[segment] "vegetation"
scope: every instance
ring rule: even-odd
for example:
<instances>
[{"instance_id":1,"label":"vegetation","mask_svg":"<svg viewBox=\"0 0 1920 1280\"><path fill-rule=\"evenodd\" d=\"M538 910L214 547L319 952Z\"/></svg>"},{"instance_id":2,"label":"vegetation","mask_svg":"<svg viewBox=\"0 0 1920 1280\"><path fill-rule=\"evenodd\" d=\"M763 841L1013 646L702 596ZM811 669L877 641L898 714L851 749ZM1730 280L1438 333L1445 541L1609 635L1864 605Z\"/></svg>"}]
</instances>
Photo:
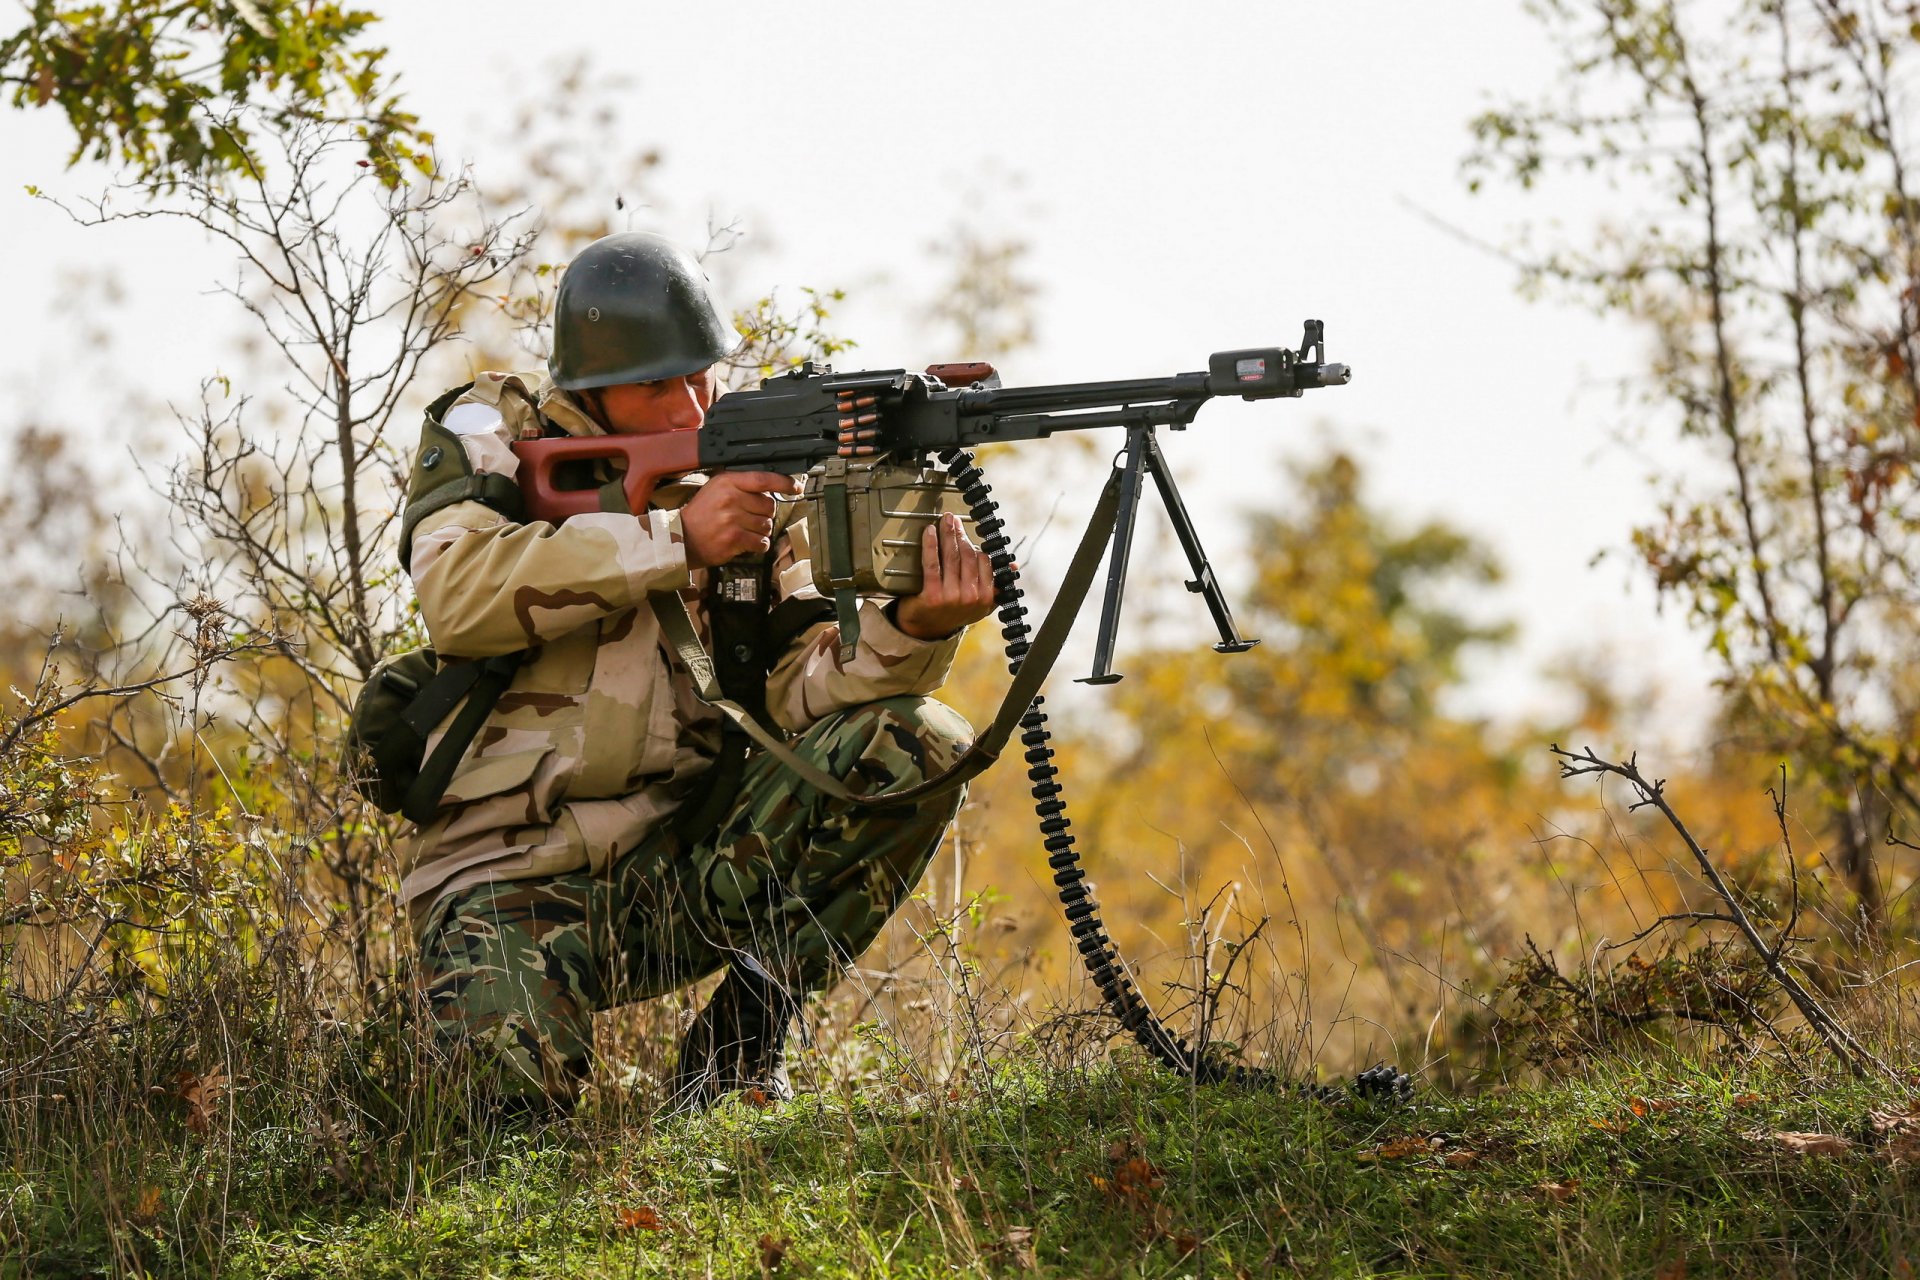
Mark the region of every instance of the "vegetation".
<instances>
[{"instance_id":1,"label":"vegetation","mask_svg":"<svg viewBox=\"0 0 1920 1280\"><path fill-rule=\"evenodd\" d=\"M1910 657L1917 561L1914 454L1920 431L1920 220L1911 166L1912 120L1900 108L1900 88L1920 51L1920 27L1906 7L1833 0L1749 0L1724 6L1611 0L1542 0L1534 5L1566 61L1554 98L1490 111L1478 120L1469 181L1501 179L1535 190L1573 175L1605 181L1626 207L1584 245L1529 246L1521 252L1529 285L1559 290L1645 327L1657 353L1634 398L1649 420L1676 430L1706 464L1662 476L1663 516L1633 540L1654 582L1693 616L1721 667L1728 727L1748 748L1788 758L1809 784L1855 897L1848 931L1872 943L1914 869L1896 860L1920 816L1914 781L1919 725Z\"/></svg>"},{"instance_id":2,"label":"vegetation","mask_svg":"<svg viewBox=\"0 0 1920 1280\"><path fill-rule=\"evenodd\" d=\"M576 1117L529 1131L492 1124L421 1033L390 824L358 801L335 762L342 713L372 664L418 631L390 543L410 413L472 369L536 361L554 279L574 248L610 228L605 164L578 144L608 84L576 68L519 128L539 162L489 175L444 172L383 73L371 15L321 6L35 4L0 53L16 106L61 108L78 150L122 165L113 200L65 202L82 222L169 216L232 247L249 342L180 414L177 464L149 475L162 515L75 503L0 583L16 604L0 653L12 693L0 707L0 1274L617 1275L1911 1274L1919 1129L1911 999L1915 717L1913 465L1920 256L1895 92L1920 35L1886 5L1738 0L1712 24L1699 4L1540 0L1574 96L1494 110L1477 123L1471 177L1544 188L1565 170L1604 179L1661 211L1572 249L1522 246L1526 279L1633 317L1658 339L1639 404L1711 464L1657 478L1670 500L1633 549L1721 661L1724 710L1711 757L1683 772L1631 754L1648 722L1591 667L1569 672L1577 708L1557 723L1487 723L1454 710L1468 658L1501 654L1515 632L1475 598L1499 573L1498 553L1439 523L1405 523L1370 502L1360 460L1331 450L1294 470L1290 499L1247 529L1254 578L1239 615L1267 644L1229 664L1175 644L1142 650L1100 721L1067 725L1059 743L1074 818L1120 946L1165 1014L1227 1056L1311 1082L1391 1057L1422 1073L1412 1108L1312 1101L1295 1091L1192 1086L1141 1064L1087 988L1036 873L1030 801L1015 769L982 778L915 902L810 1021L800 1103L671 1118L658 1105L688 993L603 1016L595 1075ZM959 227L941 250L950 282L925 314L989 355L1014 350L1035 331L1024 244ZM742 375L846 349L826 288L743 310ZM33 512L76 463L30 422L0 492L0 512ZM953 690L977 718L1004 686L992 648L976 640ZM45 563L80 571L86 616L57 618L29 579ZM655 180L650 149L616 167L630 195ZM717 227L708 249L722 270L735 237ZM1019 507L1019 457L995 466Z\"/></svg>"}]
</instances>

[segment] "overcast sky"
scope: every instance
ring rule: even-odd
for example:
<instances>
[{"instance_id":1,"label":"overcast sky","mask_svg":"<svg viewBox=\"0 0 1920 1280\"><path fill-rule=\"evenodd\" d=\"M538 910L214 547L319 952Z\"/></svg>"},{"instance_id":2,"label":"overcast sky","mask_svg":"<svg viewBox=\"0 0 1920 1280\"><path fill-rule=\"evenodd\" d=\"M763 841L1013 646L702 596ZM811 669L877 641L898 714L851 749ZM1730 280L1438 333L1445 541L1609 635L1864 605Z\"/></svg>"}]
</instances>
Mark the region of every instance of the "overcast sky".
<instances>
[{"instance_id":1,"label":"overcast sky","mask_svg":"<svg viewBox=\"0 0 1920 1280\"><path fill-rule=\"evenodd\" d=\"M611 163L657 148L656 207L634 211L634 225L698 241L710 216L740 220L754 248L737 291L843 284L854 293L840 320L860 341L859 364L911 367L969 353L934 349L918 317L939 275L926 247L951 228L969 192L987 191L986 225L1029 239L1040 296L1038 344L1002 362L1008 383L1142 376L1202 368L1211 350L1297 342L1302 318L1325 319L1330 357L1354 366L1353 385L1295 401L1212 406L1167 451L1231 584L1236 510L1283 503L1282 466L1335 438L1364 459L1374 497L1412 521L1440 516L1487 539L1510 570L1487 610L1521 622L1519 653L1478 668L1467 704L1489 714L1522 714L1553 705L1539 669L1558 654L1611 647L1616 665L1658 679L1680 721L1707 706L1701 645L1655 603L1624 555L1593 564L1651 510L1643 475L1667 446L1658 434L1636 455L1613 442L1628 417L1616 390L1643 362L1640 335L1559 304L1522 302L1508 266L1433 225L1428 213L1496 242L1523 216L1586 225L1598 211L1505 195L1470 198L1456 177L1469 119L1492 95L1538 88L1554 62L1516 0L1440 5L1348 0L1333 4L972 3L730 4L716 26L713 6L574 3L550 6L375 2L414 110L483 181L514 102L539 99L557 64L582 52L635 78L601 144ZM61 171L67 139L54 114L0 110L8 189L0 191L12 303L0 313L0 370L20 399L0 421L18 422L25 400L84 429L97 371L45 320L77 262L113 264L131 297L91 318L116 336L116 372L162 399L184 399L221 360L232 314L207 292L224 260L176 226L80 231L20 192L22 182L80 195L100 188L99 171ZM1067 556L1075 497L1036 553Z\"/></svg>"}]
</instances>

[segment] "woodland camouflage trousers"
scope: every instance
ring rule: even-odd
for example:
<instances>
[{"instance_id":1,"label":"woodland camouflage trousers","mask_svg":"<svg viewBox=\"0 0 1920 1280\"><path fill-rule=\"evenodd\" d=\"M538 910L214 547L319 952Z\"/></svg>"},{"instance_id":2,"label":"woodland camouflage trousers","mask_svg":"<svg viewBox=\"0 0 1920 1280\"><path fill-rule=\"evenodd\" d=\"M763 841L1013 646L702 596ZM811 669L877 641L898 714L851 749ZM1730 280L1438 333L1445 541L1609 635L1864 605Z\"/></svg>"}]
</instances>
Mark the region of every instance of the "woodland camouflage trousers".
<instances>
[{"instance_id":1,"label":"woodland camouflage trousers","mask_svg":"<svg viewBox=\"0 0 1920 1280\"><path fill-rule=\"evenodd\" d=\"M569 1100L587 1071L593 1011L670 992L712 973L743 951L795 995L822 990L869 944L921 877L962 798L961 790L898 809L861 810L826 797L762 753L748 762L737 800L712 834L691 845L663 827L598 875L590 872L494 883L450 896L436 904L421 930L421 972L437 1036L445 1048L468 1055L487 1094ZM972 735L964 719L931 698L898 697L853 708L820 721L793 744L796 753L863 792L910 784L950 766Z\"/></svg>"}]
</instances>

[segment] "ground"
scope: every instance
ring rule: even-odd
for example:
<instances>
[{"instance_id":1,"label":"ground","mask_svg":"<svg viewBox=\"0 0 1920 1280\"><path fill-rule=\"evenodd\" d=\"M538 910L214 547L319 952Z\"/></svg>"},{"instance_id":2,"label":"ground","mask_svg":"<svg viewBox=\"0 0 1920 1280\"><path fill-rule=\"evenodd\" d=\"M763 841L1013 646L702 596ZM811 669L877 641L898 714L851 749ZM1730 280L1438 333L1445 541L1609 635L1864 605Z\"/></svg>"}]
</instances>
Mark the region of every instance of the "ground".
<instances>
[{"instance_id":1,"label":"ground","mask_svg":"<svg viewBox=\"0 0 1920 1280\"><path fill-rule=\"evenodd\" d=\"M1670 1054L1589 1064L1558 1082L1446 1098L1426 1090L1410 1108L1340 1107L1235 1087L1195 1088L1141 1063L1065 1071L1004 1066L989 1078L929 1092L872 1085L774 1106L731 1103L702 1118L660 1119L621 1103L549 1126L329 1144L326 1135L247 1125L243 1103L196 1126L190 1100L155 1097L165 1141L96 1160L96 1167L145 1170L116 1188L52 1171L86 1163L81 1151L12 1152L8 1276L128 1273L322 1277L901 1276L1005 1275L1146 1277L1271 1275L1908 1276L1920 1248L1920 1184L1902 1157L1920 1138L1901 1087L1817 1078L1760 1063L1711 1067Z\"/></svg>"}]
</instances>

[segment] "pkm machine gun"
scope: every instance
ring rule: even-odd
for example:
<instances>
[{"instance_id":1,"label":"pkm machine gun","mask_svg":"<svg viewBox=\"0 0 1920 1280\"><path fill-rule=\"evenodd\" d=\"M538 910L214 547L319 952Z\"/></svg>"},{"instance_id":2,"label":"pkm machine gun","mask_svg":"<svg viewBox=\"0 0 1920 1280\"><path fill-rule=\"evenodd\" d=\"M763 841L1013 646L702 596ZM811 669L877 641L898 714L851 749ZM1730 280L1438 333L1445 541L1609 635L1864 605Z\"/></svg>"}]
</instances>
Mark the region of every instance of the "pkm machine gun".
<instances>
[{"instance_id":1,"label":"pkm machine gun","mask_svg":"<svg viewBox=\"0 0 1920 1280\"><path fill-rule=\"evenodd\" d=\"M766 470L809 475L809 499L821 505L843 499L851 472L886 465L919 472L933 458L984 444L1039 440L1063 432L1116 426L1126 430L1102 610L1090 683L1105 684L1121 678L1111 668L1140 496L1147 478L1158 490L1193 574L1186 586L1203 597L1219 635L1216 651L1241 652L1258 642L1241 636L1157 441L1158 429L1184 430L1210 399L1231 395L1247 400L1296 398L1308 390L1348 383L1349 367L1325 361L1324 324L1308 320L1299 348L1267 347L1214 353L1206 371L1153 378L1008 388L986 363L935 365L920 373L898 369L841 373L811 361L715 401L702 428L640 436L604 436L520 441L512 447L521 460L520 485L529 518L552 521L601 508L598 487L563 487L563 469L580 462L610 460L624 468L623 490L630 510L642 510L661 479L691 471ZM981 545L996 557L1009 545L995 518ZM852 581L844 566L823 566L822 580ZM833 538L816 538L819 555L833 555ZM822 524L835 528L832 510Z\"/></svg>"},{"instance_id":2,"label":"pkm machine gun","mask_svg":"<svg viewBox=\"0 0 1920 1280\"><path fill-rule=\"evenodd\" d=\"M602 508L598 489L564 487L561 472L570 462L610 460L625 467L621 485L629 510L641 510L661 478L686 472L737 469L806 473L815 557L815 582L828 582L839 596L843 644L847 642L854 569L849 493L914 493L914 499L880 503L882 519L935 519L942 506L924 500L929 475L971 515L993 568L1011 687L992 723L954 766L937 778L897 791L855 797L829 777L808 778L815 787L862 805L904 804L960 784L989 766L1018 731L1049 867L1076 949L1119 1023L1162 1063L1193 1079L1280 1083L1270 1072L1228 1062L1177 1036L1149 1007L1107 933L1075 846L1039 690L1104 559L1108 570L1091 684L1117 681L1112 661L1140 495L1149 478L1160 494L1193 573L1186 586L1205 600L1219 636L1216 651L1240 653L1258 642L1241 636L1159 447L1158 429L1184 430L1209 400L1230 395L1252 400L1298 397L1308 390L1348 384L1348 366L1325 361L1323 324L1309 320L1299 348L1256 348L1214 353L1206 371L1146 379L1007 388L985 364L839 373L812 361L715 401L701 429L657 434L525 441L514 444L528 516L553 521ZM1029 624L1003 522L969 448L1104 427L1124 428L1127 440L1047 617L1036 632ZM1410 1078L1383 1064L1358 1075L1349 1088L1362 1096L1402 1097L1410 1088ZM735 565L722 566L714 603L740 598L751 579ZM756 733L764 749L787 755L779 742Z\"/></svg>"}]
</instances>

